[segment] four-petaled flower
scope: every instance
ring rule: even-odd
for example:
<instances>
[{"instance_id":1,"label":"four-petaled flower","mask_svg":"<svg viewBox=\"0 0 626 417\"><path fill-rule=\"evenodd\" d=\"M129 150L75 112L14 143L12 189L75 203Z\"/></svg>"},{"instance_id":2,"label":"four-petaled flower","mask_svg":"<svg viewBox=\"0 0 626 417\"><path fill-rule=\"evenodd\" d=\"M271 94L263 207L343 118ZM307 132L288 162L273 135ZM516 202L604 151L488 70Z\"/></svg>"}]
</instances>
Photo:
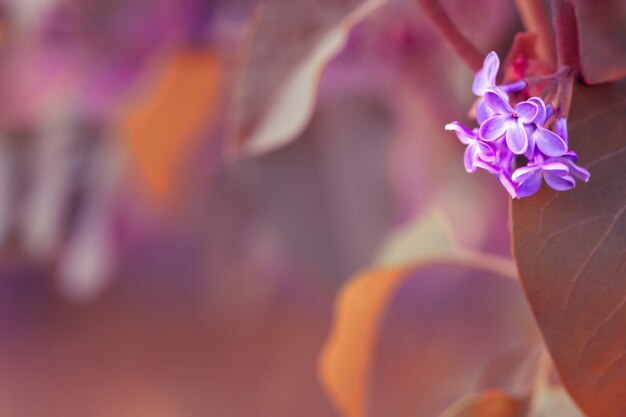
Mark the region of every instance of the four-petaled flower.
<instances>
[{"instance_id":1,"label":"four-petaled flower","mask_svg":"<svg viewBox=\"0 0 626 417\"><path fill-rule=\"evenodd\" d=\"M528 134L524 125L534 122L539 112L538 106L530 100L521 102L512 107L509 103L508 99L498 88L488 88L485 93L484 99L487 104L496 114L484 121L479 130L480 137L487 141L492 141L498 139L504 135L508 146L511 151L516 154L524 154L528 148Z\"/></svg>"},{"instance_id":2,"label":"four-petaled flower","mask_svg":"<svg viewBox=\"0 0 626 417\"><path fill-rule=\"evenodd\" d=\"M517 184L517 195L519 198L529 196L537 192L542 184L542 177L550 187L559 191L564 191L575 187L575 180L569 174L569 170L566 164L559 162L530 162L527 166L516 169L512 176L513 182Z\"/></svg>"}]
</instances>

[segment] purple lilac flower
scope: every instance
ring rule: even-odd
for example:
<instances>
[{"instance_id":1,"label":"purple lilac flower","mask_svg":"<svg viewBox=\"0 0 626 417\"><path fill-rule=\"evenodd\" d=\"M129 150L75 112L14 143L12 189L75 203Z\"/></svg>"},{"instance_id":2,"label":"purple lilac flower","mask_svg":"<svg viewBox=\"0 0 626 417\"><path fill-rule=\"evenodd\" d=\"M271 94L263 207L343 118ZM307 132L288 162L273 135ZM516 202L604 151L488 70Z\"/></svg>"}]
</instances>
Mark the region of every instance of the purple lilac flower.
<instances>
[{"instance_id":1,"label":"purple lilac flower","mask_svg":"<svg viewBox=\"0 0 626 417\"><path fill-rule=\"evenodd\" d=\"M536 162L532 161L527 166L516 169L512 176L513 182L517 184L517 194L518 198L529 196L537 192L542 184L542 177L550 187L556 190L561 191L572 189L575 185L575 181L569 174L569 169L564 163L551 161L545 162Z\"/></svg>"},{"instance_id":2,"label":"purple lilac flower","mask_svg":"<svg viewBox=\"0 0 626 417\"><path fill-rule=\"evenodd\" d=\"M528 148L529 139L525 128L525 124L530 124L535 120L539 112L538 106L534 103L530 101L519 102L514 108L509 103L508 99L498 88L488 88L485 93L484 99L486 103L496 114L489 118L482 123L479 130L480 137L487 141L493 141L505 135L507 145L512 152L516 154L524 154Z\"/></svg>"},{"instance_id":3,"label":"purple lilac flower","mask_svg":"<svg viewBox=\"0 0 626 417\"><path fill-rule=\"evenodd\" d=\"M479 167L496 176L512 198L520 198L530 196L538 191L544 181L555 190L562 191L575 187L576 183L574 178L587 182L590 176L589 171L577 165L578 156L568 148L567 120L560 116L555 119L553 131L546 127L554 114L560 112L550 104L546 105L540 97L533 97L511 106L509 95L525 88L528 84L523 80L503 85L496 85L496 78L500 63L496 52L491 52L485 59L483 66L476 74L472 87L472 92L480 98L476 106L476 118L480 126L476 129L471 129L458 122L453 122L445 126L446 130L454 131L461 142L467 146L464 158L464 164L467 172L475 172ZM526 165L515 169L516 155L524 155L528 161Z\"/></svg>"},{"instance_id":4,"label":"purple lilac flower","mask_svg":"<svg viewBox=\"0 0 626 417\"><path fill-rule=\"evenodd\" d=\"M471 130L460 123L455 121L445 126L446 130L454 131L461 142L467 146L464 156L464 165L467 172L475 172L477 168L476 163L480 161L489 162L495 162L495 152L490 146L480 139L476 132Z\"/></svg>"}]
</instances>

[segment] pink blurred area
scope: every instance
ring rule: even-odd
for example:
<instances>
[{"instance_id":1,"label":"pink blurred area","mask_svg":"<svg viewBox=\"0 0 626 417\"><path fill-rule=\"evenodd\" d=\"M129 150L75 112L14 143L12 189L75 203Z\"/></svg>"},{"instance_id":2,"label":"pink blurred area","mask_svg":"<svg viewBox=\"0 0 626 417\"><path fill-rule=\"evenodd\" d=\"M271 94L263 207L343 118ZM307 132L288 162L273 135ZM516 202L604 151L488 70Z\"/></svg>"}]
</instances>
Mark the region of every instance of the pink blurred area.
<instances>
[{"instance_id":1,"label":"pink blurred area","mask_svg":"<svg viewBox=\"0 0 626 417\"><path fill-rule=\"evenodd\" d=\"M385 237L434 204L448 217L461 244L508 257L507 194L487 175L466 176L462 164L462 148L442 125L466 113L471 103L471 73L444 47L410 0L391 0L355 28L346 47L323 72L314 117L294 142L267 155L233 160L224 156L238 71L256 4L254 0L5 0L0 3L0 265L0 415L27 417L55 416L246 417L334 416L338 413L320 385L316 370L319 352L331 326L335 294L344 281L371 262ZM436 416L450 399L476 388L477 371L457 376L449 361L467 343L474 365L489 363L481 347L486 339L498 354L528 342L511 329L528 326L529 316L517 287L479 273L444 269L426 272L400 292L385 321L371 400L375 416ZM443 2L484 51L508 45L517 24L510 2L480 0L481 8L462 1ZM196 86L186 70L205 65L215 71L215 88L189 99ZM454 386L431 396L439 402L425 404L429 396L411 394L425 391L429 379ZM163 97L177 96L177 101L159 111ZM474 25L478 10L484 10L485 25ZM503 317L497 317L503 303L511 307ZM470 276L479 280L476 288L464 281ZM465 328L460 341L452 325ZM479 305L497 299L491 309ZM179 82L191 83L179 92Z\"/></svg>"}]
</instances>

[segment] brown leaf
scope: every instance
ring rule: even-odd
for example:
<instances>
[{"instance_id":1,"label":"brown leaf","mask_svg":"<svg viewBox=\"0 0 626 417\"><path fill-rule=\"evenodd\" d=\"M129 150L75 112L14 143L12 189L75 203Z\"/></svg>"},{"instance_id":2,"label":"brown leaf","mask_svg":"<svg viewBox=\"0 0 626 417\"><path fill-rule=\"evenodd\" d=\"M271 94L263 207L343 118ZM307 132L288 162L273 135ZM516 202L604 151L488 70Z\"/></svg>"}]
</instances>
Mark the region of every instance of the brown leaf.
<instances>
[{"instance_id":1,"label":"brown leaf","mask_svg":"<svg viewBox=\"0 0 626 417\"><path fill-rule=\"evenodd\" d=\"M606 0L602 1L590 0L573 0L576 2L581 54L581 63L584 77L587 82L593 84L617 80L626 76L626 22L626 6L624 2L619 0Z\"/></svg>"},{"instance_id":2,"label":"brown leaf","mask_svg":"<svg viewBox=\"0 0 626 417\"><path fill-rule=\"evenodd\" d=\"M236 105L235 136L235 151L261 153L280 147L296 137L310 119L315 102L315 95L321 70L329 60L343 48L351 27L386 0L320 0L316 1L306 0L297 1L269 0L262 9L251 38L245 63L240 80Z\"/></svg>"},{"instance_id":3,"label":"brown leaf","mask_svg":"<svg viewBox=\"0 0 626 417\"><path fill-rule=\"evenodd\" d=\"M466 266L485 270L508 277L514 276L514 272L507 269L507 263L500 258L466 251L456 246L438 212L430 212L392 235L383 248L372 267L357 274L344 285L336 300L334 324L320 358L319 371L322 384L345 416L356 417L368 415L366 411L368 391L371 378L374 350L381 320L392 297L403 282L414 276L411 272L436 263Z\"/></svg>"},{"instance_id":4,"label":"brown leaf","mask_svg":"<svg viewBox=\"0 0 626 417\"><path fill-rule=\"evenodd\" d=\"M466 398L453 405L442 414L441 417L524 417L527 406L527 401L513 397L506 393L498 391L486 391Z\"/></svg>"},{"instance_id":5,"label":"brown leaf","mask_svg":"<svg viewBox=\"0 0 626 417\"><path fill-rule=\"evenodd\" d=\"M626 302L626 181L626 135L623 128L626 115L626 82L593 86L577 86L574 95L569 133L571 147L580 154L580 163L591 171L590 182L570 191L558 193L545 186L533 197L512 202L512 217L514 250L525 289L556 366L565 386L589 417L621 417L626 415Z\"/></svg>"}]
</instances>

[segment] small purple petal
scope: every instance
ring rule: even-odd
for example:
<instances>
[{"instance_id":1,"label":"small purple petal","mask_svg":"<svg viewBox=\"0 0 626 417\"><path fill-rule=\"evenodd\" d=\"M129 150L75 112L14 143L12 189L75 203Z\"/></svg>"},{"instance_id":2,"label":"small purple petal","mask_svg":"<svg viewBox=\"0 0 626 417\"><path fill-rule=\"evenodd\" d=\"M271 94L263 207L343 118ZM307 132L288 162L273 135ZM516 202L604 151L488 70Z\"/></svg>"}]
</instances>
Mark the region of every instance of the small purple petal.
<instances>
[{"instance_id":1,"label":"small purple petal","mask_svg":"<svg viewBox=\"0 0 626 417\"><path fill-rule=\"evenodd\" d=\"M564 118L560 117L556 119L555 127L556 133L557 134L565 141L565 142L567 146L568 140L568 135L567 120Z\"/></svg>"},{"instance_id":2,"label":"small purple petal","mask_svg":"<svg viewBox=\"0 0 626 417\"><path fill-rule=\"evenodd\" d=\"M498 114L504 114L508 115L513 113L513 108L509 105L508 99L501 90L494 88L488 88L485 93L484 98L488 106Z\"/></svg>"},{"instance_id":3,"label":"small purple petal","mask_svg":"<svg viewBox=\"0 0 626 417\"><path fill-rule=\"evenodd\" d=\"M556 175L549 171L544 171L544 178L547 184L552 188L558 191L564 191L573 188L575 185L575 181L572 177L568 175L562 176Z\"/></svg>"},{"instance_id":4,"label":"small purple petal","mask_svg":"<svg viewBox=\"0 0 626 417\"><path fill-rule=\"evenodd\" d=\"M533 134L533 138L538 148L547 156L556 157L560 156L566 153L567 149L567 144L560 136L549 130L542 127L538 127Z\"/></svg>"},{"instance_id":5,"label":"small purple petal","mask_svg":"<svg viewBox=\"0 0 626 417\"><path fill-rule=\"evenodd\" d=\"M476 118L478 123L481 124L487 119L495 115L495 113L486 103L484 99L479 99L476 106Z\"/></svg>"},{"instance_id":6,"label":"small purple petal","mask_svg":"<svg viewBox=\"0 0 626 417\"><path fill-rule=\"evenodd\" d=\"M563 177L569 174L568 167L564 163L560 162L549 162L541 165L541 169L545 172L549 172L552 175Z\"/></svg>"},{"instance_id":7,"label":"small purple petal","mask_svg":"<svg viewBox=\"0 0 626 417\"><path fill-rule=\"evenodd\" d=\"M537 97L532 97L526 101L536 104L538 111L535 119L531 121L535 123L539 126L543 125L547 119L547 111L546 106L544 102L541 98Z\"/></svg>"},{"instance_id":8,"label":"small purple petal","mask_svg":"<svg viewBox=\"0 0 626 417\"><path fill-rule=\"evenodd\" d=\"M495 85L495 81L500 63L499 59L496 53L492 51L485 58L482 68L476 74L472 87L473 93L477 96L483 96L487 88Z\"/></svg>"},{"instance_id":9,"label":"small purple petal","mask_svg":"<svg viewBox=\"0 0 626 417\"><path fill-rule=\"evenodd\" d=\"M547 104L546 107L546 115L544 123L551 118L554 114L554 109L552 105L551 104Z\"/></svg>"},{"instance_id":10,"label":"small purple petal","mask_svg":"<svg viewBox=\"0 0 626 417\"><path fill-rule=\"evenodd\" d=\"M538 106L530 101L526 101L517 104L514 109L515 112L522 123L530 123L535 120L539 111Z\"/></svg>"},{"instance_id":11,"label":"small purple petal","mask_svg":"<svg viewBox=\"0 0 626 417\"><path fill-rule=\"evenodd\" d=\"M474 164L476 167L481 168L492 174L497 174L501 171L499 167L484 161L477 159Z\"/></svg>"},{"instance_id":12,"label":"small purple petal","mask_svg":"<svg viewBox=\"0 0 626 417\"><path fill-rule=\"evenodd\" d=\"M464 144L469 145L473 140L477 139L477 135L471 130L462 124L455 121L446 125L445 126L445 130L454 131L457 135L458 139Z\"/></svg>"},{"instance_id":13,"label":"small purple petal","mask_svg":"<svg viewBox=\"0 0 626 417\"><path fill-rule=\"evenodd\" d=\"M515 93L520 91L527 87L527 82L522 80L514 82L508 84L498 85L497 87L506 93L509 94Z\"/></svg>"},{"instance_id":14,"label":"small purple petal","mask_svg":"<svg viewBox=\"0 0 626 417\"><path fill-rule=\"evenodd\" d=\"M498 115L490 118L485 121L480 127L479 132L479 136L486 141L492 141L497 139L503 136L507 130L509 122L513 121L511 117L507 115Z\"/></svg>"},{"instance_id":15,"label":"small purple petal","mask_svg":"<svg viewBox=\"0 0 626 417\"><path fill-rule=\"evenodd\" d=\"M568 159L562 158L563 163L568 167L570 175L583 181L587 183L590 177L590 174L588 170L575 164L575 163Z\"/></svg>"},{"instance_id":16,"label":"small purple petal","mask_svg":"<svg viewBox=\"0 0 626 417\"><path fill-rule=\"evenodd\" d=\"M499 57L495 51L492 51L486 55L483 65L483 68L485 71L486 78L490 85L495 85L495 81L500 64Z\"/></svg>"},{"instance_id":17,"label":"small purple petal","mask_svg":"<svg viewBox=\"0 0 626 417\"><path fill-rule=\"evenodd\" d=\"M494 150L487 144L483 143L479 141L475 141L475 145L477 149L476 151L479 157L486 162L494 162L496 156Z\"/></svg>"},{"instance_id":18,"label":"small purple petal","mask_svg":"<svg viewBox=\"0 0 626 417\"><path fill-rule=\"evenodd\" d=\"M528 160L533 160L534 158L536 145L533 133L534 133L537 128L533 122L529 124L523 124L526 131L528 139L528 147L524 155Z\"/></svg>"},{"instance_id":19,"label":"small purple petal","mask_svg":"<svg viewBox=\"0 0 626 417\"><path fill-rule=\"evenodd\" d=\"M518 168L512 175L512 180L517 183L523 182L524 181L531 176L538 174L541 169L541 167L537 165L530 165Z\"/></svg>"},{"instance_id":20,"label":"small purple petal","mask_svg":"<svg viewBox=\"0 0 626 417\"><path fill-rule=\"evenodd\" d=\"M518 197L520 198L529 196L537 192L541 186L542 180L541 170L536 170L533 174L525 177L523 181L518 185L517 190ZM513 175L513 179L515 182L515 172Z\"/></svg>"},{"instance_id":21,"label":"small purple petal","mask_svg":"<svg viewBox=\"0 0 626 417\"><path fill-rule=\"evenodd\" d=\"M501 171L498 175L498 178L504 187L512 198L517 198L518 196L517 185L512 181L510 177L505 171Z\"/></svg>"},{"instance_id":22,"label":"small purple petal","mask_svg":"<svg viewBox=\"0 0 626 417\"><path fill-rule=\"evenodd\" d=\"M509 170L514 159L515 159L515 155L509 150L504 139L500 142L494 142L500 145L497 151L497 165L501 167L501 169Z\"/></svg>"},{"instance_id":23,"label":"small purple petal","mask_svg":"<svg viewBox=\"0 0 626 417\"><path fill-rule=\"evenodd\" d=\"M507 145L512 152L519 155L525 153L528 147L528 137L525 129L522 122L518 121L515 121L508 124L506 135L506 141Z\"/></svg>"},{"instance_id":24,"label":"small purple petal","mask_svg":"<svg viewBox=\"0 0 626 417\"><path fill-rule=\"evenodd\" d=\"M464 154L464 164L465 168L468 173L471 173L476 171L476 167L474 165L475 158L477 147L473 144L471 144L467 146L467 147Z\"/></svg>"},{"instance_id":25,"label":"small purple petal","mask_svg":"<svg viewBox=\"0 0 626 417\"><path fill-rule=\"evenodd\" d=\"M572 150L568 150L562 157L574 162L577 162L579 158L578 159L578 155Z\"/></svg>"}]
</instances>

